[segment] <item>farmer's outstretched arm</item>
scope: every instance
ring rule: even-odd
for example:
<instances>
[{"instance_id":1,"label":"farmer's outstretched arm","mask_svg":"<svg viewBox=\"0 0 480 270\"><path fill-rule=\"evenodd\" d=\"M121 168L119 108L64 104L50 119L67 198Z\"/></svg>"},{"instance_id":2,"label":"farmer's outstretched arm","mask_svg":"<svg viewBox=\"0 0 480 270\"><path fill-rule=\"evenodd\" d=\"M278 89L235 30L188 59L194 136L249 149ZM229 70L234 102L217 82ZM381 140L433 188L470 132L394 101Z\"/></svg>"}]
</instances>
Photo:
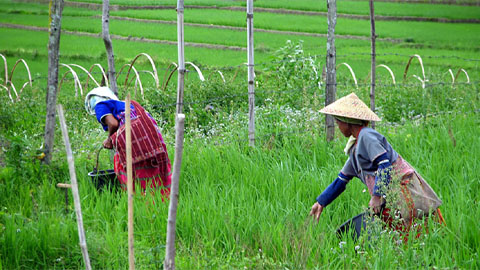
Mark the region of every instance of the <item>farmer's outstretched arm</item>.
<instances>
[{"instance_id":1,"label":"farmer's outstretched arm","mask_svg":"<svg viewBox=\"0 0 480 270\"><path fill-rule=\"evenodd\" d=\"M340 172L337 177L316 199L319 204L325 207L338 197L345 189L347 183L354 177L345 175L341 172Z\"/></svg>"},{"instance_id":2,"label":"farmer's outstretched arm","mask_svg":"<svg viewBox=\"0 0 480 270\"><path fill-rule=\"evenodd\" d=\"M310 214L318 222L320 216L324 208L334 200L344 191L349 180L353 178L352 176L347 176L340 172L337 178L323 191L321 195L317 197L317 202L313 205L311 209Z\"/></svg>"}]
</instances>

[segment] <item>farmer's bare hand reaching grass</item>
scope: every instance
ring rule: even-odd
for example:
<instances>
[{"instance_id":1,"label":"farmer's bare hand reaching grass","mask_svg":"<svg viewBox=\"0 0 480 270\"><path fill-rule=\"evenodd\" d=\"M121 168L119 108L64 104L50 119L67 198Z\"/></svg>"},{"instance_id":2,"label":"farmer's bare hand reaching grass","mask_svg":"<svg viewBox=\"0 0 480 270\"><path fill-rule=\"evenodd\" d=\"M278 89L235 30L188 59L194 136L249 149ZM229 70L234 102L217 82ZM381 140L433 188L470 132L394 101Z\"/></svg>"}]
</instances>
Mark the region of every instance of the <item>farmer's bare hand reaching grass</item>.
<instances>
[{"instance_id":1,"label":"farmer's bare hand reaching grass","mask_svg":"<svg viewBox=\"0 0 480 270\"><path fill-rule=\"evenodd\" d=\"M381 209L381 205L383 204L384 199L382 197L378 196L372 195L369 203L369 207L372 209L375 214L379 214Z\"/></svg>"},{"instance_id":2,"label":"farmer's bare hand reaching grass","mask_svg":"<svg viewBox=\"0 0 480 270\"><path fill-rule=\"evenodd\" d=\"M313 218L316 220L317 223L319 220L319 218L322 212L324 207L317 202L312 206L312 207L309 215L314 217Z\"/></svg>"}]
</instances>

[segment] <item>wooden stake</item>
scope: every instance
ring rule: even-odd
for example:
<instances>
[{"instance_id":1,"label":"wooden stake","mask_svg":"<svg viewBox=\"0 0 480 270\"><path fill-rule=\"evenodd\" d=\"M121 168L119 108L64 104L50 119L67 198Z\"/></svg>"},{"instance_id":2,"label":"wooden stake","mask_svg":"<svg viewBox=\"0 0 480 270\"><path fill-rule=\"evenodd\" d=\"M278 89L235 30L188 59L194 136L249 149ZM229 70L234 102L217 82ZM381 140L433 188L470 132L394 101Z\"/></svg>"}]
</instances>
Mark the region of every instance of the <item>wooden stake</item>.
<instances>
[{"instance_id":1,"label":"wooden stake","mask_svg":"<svg viewBox=\"0 0 480 270\"><path fill-rule=\"evenodd\" d=\"M183 109L184 82L185 72L186 72L185 67L184 44L184 0L178 0L177 5L177 36L178 58L178 67L177 96L177 109L176 113L178 114L182 113Z\"/></svg>"},{"instance_id":2,"label":"wooden stake","mask_svg":"<svg viewBox=\"0 0 480 270\"><path fill-rule=\"evenodd\" d=\"M336 24L337 14L336 0L327 0L327 7L328 11L327 16L328 27L327 38L327 47L326 66L327 70L326 83L325 106L326 106L334 102L336 98L336 59L335 36L334 32ZM334 119L332 115L326 115L326 137L327 141L332 141L334 137L335 132Z\"/></svg>"},{"instance_id":3,"label":"wooden stake","mask_svg":"<svg viewBox=\"0 0 480 270\"><path fill-rule=\"evenodd\" d=\"M128 204L128 237L129 259L129 270L135 270L134 244L134 230L133 221L134 217L133 212L133 171L132 160L131 137L131 119L130 112L131 114L130 101L130 93L128 93L125 104L126 130L125 128L126 136L126 146L127 168L127 182Z\"/></svg>"},{"instance_id":4,"label":"wooden stake","mask_svg":"<svg viewBox=\"0 0 480 270\"><path fill-rule=\"evenodd\" d=\"M102 23L102 35L106 49L107 54L108 66L108 76L110 83L110 88L118 97L118 91L115 72L115 65L113 48L113 44L110 37L109 30L109 0L103 0Z\"/></svg>"},{"instance_id":5,"label":"wooden stake","mask_svg":"<svg viewBox=\"0 0 480 270\"><path fill-rule=\"evenodd\" d=\"M176 132L175 153L172 180L168 219L167 229L166 248L166 253L164 265L164 270L175 270L175 241L176 221L177 209L179 193L179 183L181 168L182 157L184 136L184 126L185 114L177 114Z\"/></svg>"},{"instance_id":6,"label":"wooden stake","mask_svg":"<svg viewBox=\"0 0 480 270\"><path fill-rule=\"evenodd\" d=\"M44 150L45 156L42 161L48 165L50 162L54 142L55 124L56 123L55 116L56 112L55 110L58 88L58 76L59 54L61 27L61 18L64 4L64 0L50 0L51 9L50 10L50 28L48 46L48 68L47 91L47 96L46 100L47 106L44 140Z\"/></svg>"},{"instance_id":7,"label":"wooden stake","mask_svg":"<svg viewBox=\"0 0 480 270\"><path fill-rule=\"evenodd\" d=\"M71 188L73 196L75 210L77 221L78 232L79 236L79 240L86 269L90 270L91 268L87 247L85 233L83 225L83 221L81 209L80 199L74 164L74 160L69 140L67 128L66 123L64 116L62 105L59 104L57 107L59 119L62 133L65 145L70 174L71 182Z\"/></svg>"},{"instance_id":8,"label":"wooden stake","mask_svg":"<svg viewBox=\"0 0 480 270\"><path fill-rule=\"evenodd\" d=\"M375 112L375 91L376 71L376 52L375 43L376 39L375 28L374 5L374 4L373 0L369 0L370 11L371 33L371 81L370 100L370 104L371 110ZM375 123L376 122L372 121L371 126L374 130L375 128Z\"/></svg>"},{"instance_id":9,"label":"wooden stake","mask_svg":"<svg viewBox=\"0 0 480 270\"><path fill-rule=\"evenodd\" d=\"M254 32L253 25L253 0L247 0L247 33L248 69L248 89L249 111L249 145L253 147L255 144L255 104L254 73L254 41L253 36Z\"/></svg>"},{"instance_id":10,"label":"wooden stake","mask_svg":"<svg viewBox=\"0 0 480 270\"><path fill-rule=\"evenodd\" d=\"M57 187L63 189L65 194L65 213L68 213L68 203L69 205L68 198L68 189L71 189L71 184L59 183L57 183Z\"/></svg>"}]
</instances>

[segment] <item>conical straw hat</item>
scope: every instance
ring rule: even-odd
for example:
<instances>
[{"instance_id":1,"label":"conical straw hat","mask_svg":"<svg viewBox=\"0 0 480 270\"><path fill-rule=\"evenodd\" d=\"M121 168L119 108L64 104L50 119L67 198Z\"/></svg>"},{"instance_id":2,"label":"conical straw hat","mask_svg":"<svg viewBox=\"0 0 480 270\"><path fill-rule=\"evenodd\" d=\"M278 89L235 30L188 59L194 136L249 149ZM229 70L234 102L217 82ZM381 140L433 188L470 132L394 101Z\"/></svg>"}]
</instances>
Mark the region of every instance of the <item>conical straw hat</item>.
<instances>
[{"instance_id":1,"label":"conical straw hat","mask_svg":"<svg viewBox=\"0 0 480 270\"><path fill-rule=\"evenodd\" d=\"M319 111L322 113L331 115L338 116L369 121L381 121L381 119L361 100L354 94L356 93L352 93L346 96L345 96L330 104L321 110Z\"/></svg>"}]
</instances>

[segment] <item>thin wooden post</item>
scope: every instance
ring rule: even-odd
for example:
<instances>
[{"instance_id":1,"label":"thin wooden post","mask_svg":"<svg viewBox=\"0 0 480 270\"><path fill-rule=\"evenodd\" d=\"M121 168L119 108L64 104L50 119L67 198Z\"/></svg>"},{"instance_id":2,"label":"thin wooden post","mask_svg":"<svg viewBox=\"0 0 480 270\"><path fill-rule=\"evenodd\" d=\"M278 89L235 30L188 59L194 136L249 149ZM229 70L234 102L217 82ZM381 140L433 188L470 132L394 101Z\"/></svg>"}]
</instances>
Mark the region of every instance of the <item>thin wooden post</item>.
<instances>
[{"instance_id":1,"label":"thin wooden post","mask_svg":"<svg viewBox=\"0 0 480 270\"><path fill-rule=\"evenodd\" d=\"M90 270L91 268L87 247L82 215L80 199L77 182L75 170L74 160L69 140L67 128L66 123L64 116L62 105L59 104L57 107L60 123L61 129L65 145L68 163L71 182L71 188L73 196L75 210L77 221L78 232L79 236L79 240L86 269Z\"/></svg>"},{"instance_id":2,"label":"thin wooden post","mask_svg":"<svg viewBox=\"0 0 480 270\"><path fill-rule=\"evenodd\" d=\"M247 40L248 62L248 90L249 112L249 145L253 147L255 144L255 104L254 73L254 41L253 36L254 32L253 25L253 0L247 0Z\"/></svg>"},{"instance_id":3,"label":"thin wooden post","mask_svg":"<svg viewBox=\"0 0 480 270\"><path fill-rule=\"evenodd\" d=\"M131 137L131 119L130 112L131 114L130 101L130 93L128 93L125 104L125 120L126 130L125 128L126 136L126 146L127 168L127 183L128 205L128 238L129 260L129 270L135 270L134 244L134 229L133 222L134 218L133 209L133 171L132 160Z\"/></svg>"},{"instance_id":4,"label":"thin wooden post","mask_svg":"<svg viewBox=\"0 0 480 270\"><path fill-rule=\"evenodd\" d=\"M336 24L337 14L336 0L327 0L327 10L328 8L327 18L328 26L327 39L326 74L326 83L325 106L326 106L334 102L336 98L336 59L335 36L335 28ZM334 137L335 132L334 119L332 115L326 115L326 137L327 141L332 141Z\"/></svg>"},{"instance_id":5,"label":"thin wooden post","mask_svg":"<svg viewBox=\"0 0 480 270\"><path fill-rule=\"evenodd\" d=\"M59 55L61 28L61 18L64 4L64 0L50 0L50 28L48 46L48 68L47 91L46 101L47 105L46 112L46 118L44 140L44 151L45 155L43 162L47 164L50 163L53 148L56 119L55 121L56 113L55 109L58 89L58 77Z\"/></svg>"},{"instance_id":6,"label":"thin wooden post","mask_svg":"<svg viewBox=\"0 0 480 270\"><path fill-rule=\"evenodd\" d=\"M183 151L184 131L184 126L185 114L178 114L176 122L176 134L175 151L175 155L172 179L172 185L171 189L169 209L167 229L166 248L166 253L164 265L164 270L175 270L175 244L176 222L177 208L178 204L179 190L179 184L181 169L182 155Z\"/></svg>"},{"instance_id":7,"label":"thin wooden post","mask_svg":"<svg viewBox=\"0 0 480 270\"><path fill-rule=\"evenodd\" d=\"M185 69L184 43L184 0L178 0L177 5L177 36L178 58L178 67L177 96L177 109L176 113L178 114L182 113L183 109L184 82L185 74L186 70Z\"/></svg>"},{"instance_id":8,"label":"thin wooden post","mask_svg":"<svg viewBox=\"0 0 480 270\"><path fill-rule=\"evenodd\" d=\"M65 198L65 213L68 213L68 203L69 205L68 198L68 189L71 189L71 184L59 183L57 183L57 186L58 188L62 188L64 190Z\"/></svg>"},{"instance_id":9,"label":"thin wooden post","mask_svg":"<svg viewBox=\"0 0 480 270\"><path fill-rule=\"evenodd\" d=\"M371 33L371 79L370 100L370 104L371 110L375 112L375 92L376 72L376 52L375 43L376 39L375 28L374 5L374 4L373 0L369 0L370 11ZM375 123L376 122L372 121L371 126L374 130L375 128Z\"/></svg>"},{"instance_id":10,"label":"thin wooden post","mask_svg":"<svg viewBox=\"0 0 480 270\"><path fill-rule=\"evenodd\" d=\"M110 88L118 97L118 91L116 79L115 63L114 56L113 48L113 44L110 37L109 30L109 0L103 0L102 23L102 35L106 49L107 54L108 66L108 76L110 84Z\"/></svg>"}]
</instances>

